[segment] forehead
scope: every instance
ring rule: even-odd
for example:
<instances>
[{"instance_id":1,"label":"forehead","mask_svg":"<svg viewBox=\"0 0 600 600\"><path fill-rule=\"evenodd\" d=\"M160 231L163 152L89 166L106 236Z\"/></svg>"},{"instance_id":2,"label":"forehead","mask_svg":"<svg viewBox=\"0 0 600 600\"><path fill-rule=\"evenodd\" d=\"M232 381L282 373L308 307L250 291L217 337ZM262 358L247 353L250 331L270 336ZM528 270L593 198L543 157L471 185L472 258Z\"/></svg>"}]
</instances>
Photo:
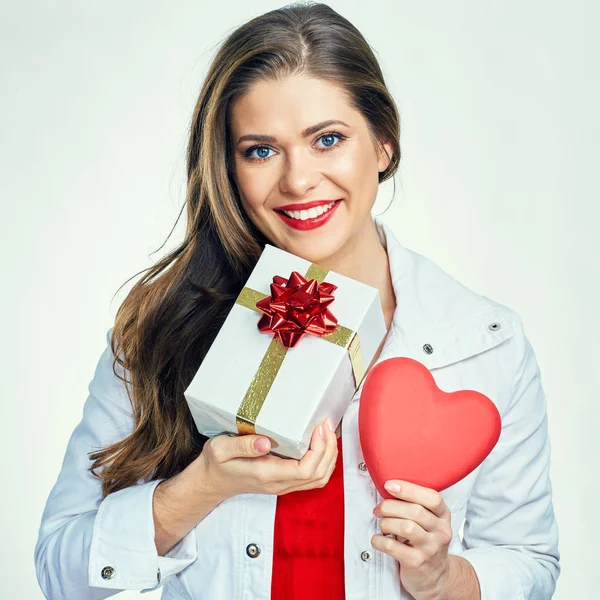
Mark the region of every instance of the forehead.
<instances>
[{"instance_id":1,"label":"forehead","mask_svg":"<svg viewBox=\"0 0 600 600\"><path fill-rule=\"evenodd\" d=\"M337 86L327 81L303 75L296 75L281 79L256 82L247 93L231 105L231 123L232 131L235 136L253 133L261 133L284 137L291 135L297 135L308 126L330 119L339 119L351 126L360 118L360 113L350 106L345 92Z\"/></svg>"}]
</instances>

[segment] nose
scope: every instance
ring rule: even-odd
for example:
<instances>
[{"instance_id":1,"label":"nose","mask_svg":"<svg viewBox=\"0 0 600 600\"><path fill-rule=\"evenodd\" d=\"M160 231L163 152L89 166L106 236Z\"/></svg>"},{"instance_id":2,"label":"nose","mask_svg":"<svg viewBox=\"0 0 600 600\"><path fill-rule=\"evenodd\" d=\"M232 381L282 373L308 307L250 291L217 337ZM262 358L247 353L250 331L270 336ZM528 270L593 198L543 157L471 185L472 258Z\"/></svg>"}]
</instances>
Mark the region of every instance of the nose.
<instances>
[{"instance_id":1,"label":"nose","mask_svg":"<svg viewBox=\"0 0 600 600\"><path fill-rule=\"evenodd\" d=\"M317 186L321 178L321 175L316 166L316 162L301 149L297 149L297 152L289 153L280 181L280 189L281 193L302 197L306 196L311 189Z\"/></svg>"}]
</instances>

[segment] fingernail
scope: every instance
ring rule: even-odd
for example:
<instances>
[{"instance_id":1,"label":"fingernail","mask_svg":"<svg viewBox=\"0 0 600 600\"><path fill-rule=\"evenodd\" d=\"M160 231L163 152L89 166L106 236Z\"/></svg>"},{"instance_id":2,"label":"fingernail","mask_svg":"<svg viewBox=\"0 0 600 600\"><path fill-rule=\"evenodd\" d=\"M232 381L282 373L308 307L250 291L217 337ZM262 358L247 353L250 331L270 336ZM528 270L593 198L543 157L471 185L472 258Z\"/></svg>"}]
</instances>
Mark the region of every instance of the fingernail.
<instances>
[{"instance_id":1,"label":"fingernail","mask_svg":"<svg viewBox=\"0 0 600 600\"><path fill-rule=\"evenodd\" d=\"M331 431L335 431L335 428L332 420L329 416L327 419L327 421L329 428Z\"/></svg>"},{"instance_id":2,"label":"fingernail","mask_svg":"<svg viewBox=\"0 0 600 600\"><path fill-rule=\"evenodd\" d=\"M254 445L255 449L259 452L263 452L266 451L269 447L269 441L265 438L258 438L254 440Z\"/></svg>"},{"instance_id":3,"label":"fingernail","mask_svg":"<svg viewBox=\"0 0 600 600\"><path fill-rule=\"evenodd\" d=\"M393 482L386 482L384 487L388 490L388 491L397 493L401 491L401 485L397 483Z\"/></svg>"},{"instance_id":4,"label":"fingernail","mask_svg":"<svg viewBox=\"0 0 600 600\"><path fill-rule=\"evenodd\" d=\"M318 432L320 437L324 440L325 438L325 432L323 428L323 424L322 423L319 427Z\"/></svg>"}]
</instances>

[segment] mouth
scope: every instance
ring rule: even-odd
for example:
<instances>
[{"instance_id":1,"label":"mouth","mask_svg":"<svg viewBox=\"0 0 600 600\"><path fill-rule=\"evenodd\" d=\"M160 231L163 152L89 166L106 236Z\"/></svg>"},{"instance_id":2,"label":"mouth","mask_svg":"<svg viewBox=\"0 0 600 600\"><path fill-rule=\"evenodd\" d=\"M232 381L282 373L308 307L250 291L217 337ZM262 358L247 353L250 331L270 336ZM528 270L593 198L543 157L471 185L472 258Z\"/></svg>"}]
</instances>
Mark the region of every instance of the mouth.
<instances>
[{"instance_id":1,"label":"mouth","mask_svg":"<svg viewBox=\"0 0 600 600\"><path fill-rule=\"evenodd\" d=\"M339 199L327 204L320 205L306 210L285 211L281 209L275 209L275 211L282 220L289 226L295 229L302 230L307 230L316 228L321 226L328 222L333 216L342 201L343 200Z\"/></svg>"}]
</instances>

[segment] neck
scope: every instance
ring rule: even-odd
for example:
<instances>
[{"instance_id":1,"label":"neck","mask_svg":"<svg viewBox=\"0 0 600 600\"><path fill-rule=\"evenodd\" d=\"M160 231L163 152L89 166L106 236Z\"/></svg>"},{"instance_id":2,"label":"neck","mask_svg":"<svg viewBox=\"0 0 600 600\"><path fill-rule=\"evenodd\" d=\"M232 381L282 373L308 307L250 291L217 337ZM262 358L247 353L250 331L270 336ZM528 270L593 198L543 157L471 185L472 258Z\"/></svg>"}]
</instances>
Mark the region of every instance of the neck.
<instances>
[{"instance_id":1,"label":"neck","mask_svg":"<svg viewBox=\"0 0 600 600\"><path fill-rule=\"evenodd\" d=\"M388 254L380 239L376 229L376 224L372 219L368 219L361 231L357 232L341 250L322 263L324 267L376 288L379 290L381 303L387 322L393 313L396 306L396 301L390 273Z\"/></svg>"}]
</instances>

